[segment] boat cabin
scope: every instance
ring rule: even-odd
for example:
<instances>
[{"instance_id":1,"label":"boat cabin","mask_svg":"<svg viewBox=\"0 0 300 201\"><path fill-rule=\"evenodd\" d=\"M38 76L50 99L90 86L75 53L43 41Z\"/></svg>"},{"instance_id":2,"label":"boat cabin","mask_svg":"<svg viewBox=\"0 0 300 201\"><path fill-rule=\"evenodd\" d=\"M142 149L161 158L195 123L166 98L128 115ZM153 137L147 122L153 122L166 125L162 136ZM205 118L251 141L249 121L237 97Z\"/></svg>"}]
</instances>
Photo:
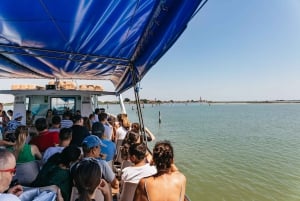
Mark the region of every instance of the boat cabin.
<instances>
[{"instance_id":1,"label":"boat cabin","mask_svg":"<svg viewBox=\"0 0 300 201\"><path fill-rule=\"evenodd\" d=\"M113 92L104 91L102 87L98 85L81 85L77 87L75 83L71 82L66 82L62 83L60 82L54 83L50 82L45 86L38 86L30 84L28 85L24 84L20 85L12 85L11 90L0 90L0 94L10 94L14 96L14 100L13 107L15 112L20 112L25 117L26 115L26 111L30 110L36 119L40 117L45 117L48 109L52 110L54 114L61 115L68 110L74 113L78 110L82 111L81 112L82 116L89 116L98 106L98 97L105 95L117 95ZM26 118L23 118L21 123L25 124Z\"/></svg>"}]
</instances>

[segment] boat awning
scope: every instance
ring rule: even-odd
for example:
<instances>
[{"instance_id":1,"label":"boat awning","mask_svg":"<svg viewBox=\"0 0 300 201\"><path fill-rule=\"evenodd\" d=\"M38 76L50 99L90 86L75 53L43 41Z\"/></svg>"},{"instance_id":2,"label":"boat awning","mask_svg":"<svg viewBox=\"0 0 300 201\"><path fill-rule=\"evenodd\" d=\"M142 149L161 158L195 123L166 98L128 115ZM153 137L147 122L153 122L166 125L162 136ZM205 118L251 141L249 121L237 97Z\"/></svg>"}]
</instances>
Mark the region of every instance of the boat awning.
<instances>
[{"instance_id":1,"label":"boat awning","mask_svg":"<svg viewBox=\"0 0 300 201\"><path fill-rule=\"evenodd\" d=\"M111 80L118 94L133 86L132 74L138 83L151 68L175 42L185 29L188 23L207 0L147 0L143 1L135 0L1 0L0 9L0 78L30 78L55 79Z\"/></svg>"}]
</instances>

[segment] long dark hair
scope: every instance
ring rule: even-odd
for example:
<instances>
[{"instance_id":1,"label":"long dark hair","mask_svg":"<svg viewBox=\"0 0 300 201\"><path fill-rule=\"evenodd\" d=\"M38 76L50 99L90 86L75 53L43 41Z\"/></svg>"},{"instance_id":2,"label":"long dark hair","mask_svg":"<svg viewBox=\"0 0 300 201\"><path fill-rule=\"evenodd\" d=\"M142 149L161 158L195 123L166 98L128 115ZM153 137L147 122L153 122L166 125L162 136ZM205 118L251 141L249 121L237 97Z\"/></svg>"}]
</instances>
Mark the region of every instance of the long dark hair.
<instances>
[{"instance_id":1,"label":"long dark hair","mask_svg":"<svg viewBox=\"0 0 300 201\"><path fill-rule=\"evenodd\" d=\"M132 144L129 148L129 155L133 156L134 155L137 159L139 161L143 160L145 158L147 149L146 145L144 143L140 143L138 144Z\"/></svg>"},{"instance_id":2,"label":"long dark hair","mask_svg":"<svg viewBox=\"0 0 300 201\"><path fill-rule=\"evenodd\" d=\"M153 151L153 160L156 166L158 172L164 172L169 170L173 162L174 156L173 148L170 142L171 141L160 141L155 144Z\"/></svg>"},{"instance_id":3,"label":"long dark hair","mask_svg":"<svg viewBox=\"0 0 300 201\"><path fill-rule=\"evenodd\" d=\"M137 143L140 138L140 137L139 133L137 133L133 131L128 131L122 143L122 146L120 152L121 150L121 157L123 160L127 160L129 156L129 148L133 145Z\"/></svg>"},{"instance_id":4,"label":"long dark hair","mask_svg":"<svg viewBox=\"0 0 300 201\"><path fill-rule=\"evenodd\" d=\"M101 171L100 167L95 159L89 158L85 159L84 159L76 164L74 168L75 168L73 175L74 180L76 188L77 188L79 195L78 201L89 201L93 200L89 197L93 194L97 187L100 183L101 175Z\"/></svg>"},{"instance_id":5,"label":"long dark hair","mask_svg":"<svg viewBox=\"0 0 300 201\"><path fill-rule=\"evenodd\" d=\"M60 153L57 153L50 157L48 160L50 162L59 165L57 164L62 164L66 167L69 168L71 164L72 163L76 162L79 158L81 154L81 150L76 146L74 145L70 145L63 149L64 150Z\"/></svg>"},{"instance_id":6,"label":"long dark hair","mask_svg":"<svg viewBox=\"0 0 300 201\"><path fill-rule=\"evenodd\" d=\"M132 131L128 131L123 141L123 144L127 143L127 144L131 145L137 143L140 138L140 134L136 132Z\"/></svg>"}]
</instances>

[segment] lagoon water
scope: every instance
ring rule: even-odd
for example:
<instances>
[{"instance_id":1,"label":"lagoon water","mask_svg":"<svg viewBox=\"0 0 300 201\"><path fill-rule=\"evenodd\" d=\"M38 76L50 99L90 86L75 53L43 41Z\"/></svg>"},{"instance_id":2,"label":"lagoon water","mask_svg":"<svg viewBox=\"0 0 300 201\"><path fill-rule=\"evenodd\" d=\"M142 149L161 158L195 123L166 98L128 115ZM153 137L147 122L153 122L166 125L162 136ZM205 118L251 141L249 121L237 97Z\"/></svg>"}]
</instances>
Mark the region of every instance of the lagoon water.
<instances>
[{"instance_id":1,"label":"lagoon water","mask_svg":"<svg viewBox=\"0 0 300 201\"><path fill-rule=\"evenodd\" d=\"M187 193L192 201L294 201L300 200L300 104L214 104L210 105L199 104L177 104L145 105L143 111L144 123L155 135L158 140L167 139L173 143L175 150L175 163L187 177ZM132 122L137 121L135 106L127 105L127 112ZM119 106L109 104L107 112L118 113ZM159 126L158 119L159 110L161 114L162 122ZM153 148L154 143L148 145Z\"/></svg>"},{"instance_id":2,"label":"lagoon water","mask_svg":"<svg viewBox=\"0 0 300 201\"><path fill-rule=\"evenodd\" d=\"M155 134L157 140L170 140L173 144L175 151L175 163L187 178L187 195L194 201L300 201L300 104L211 104L193 104L177 104L145 105L143 109L144 124ZM135 105L125 105L131 122L138 122ZM121 111L119 105L104 105L109 113L117 114ZM161 115L162 123L158 123L159 111ZM153 147L154 143L150 142L148 146Z\"/></svg>"}]
</instances>

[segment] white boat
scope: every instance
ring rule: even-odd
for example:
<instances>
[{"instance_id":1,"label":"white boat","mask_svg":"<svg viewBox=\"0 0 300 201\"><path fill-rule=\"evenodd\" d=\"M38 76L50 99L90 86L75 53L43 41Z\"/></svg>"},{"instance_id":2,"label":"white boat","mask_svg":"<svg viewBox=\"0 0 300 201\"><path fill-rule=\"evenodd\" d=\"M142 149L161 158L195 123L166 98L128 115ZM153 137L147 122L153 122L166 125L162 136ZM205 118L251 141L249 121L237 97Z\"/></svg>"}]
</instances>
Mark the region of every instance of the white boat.
<instances>
[{"instance_id":1,"label":"white boat","mask_svg":"<svg viewBox=\"0 0 300 201\"><path fill-rule=\"evenodd\" d=\"M106 80L111 82L115 87L114 91L117 96L130 88L134 88L141 126L144 133L142 116L140 110L138 84L147 73L155 64L171 47L185 30L189 22L205 4L208 0L191 0L175 1L155 0L141 1L131 0L125 1L73 0L71 5L69 0L53 1L46 0L40 1L28 0L24 1L12 0L2 0L0 7L0 78L14 78L67 80Z\"/></svg>"},{"instance_id":2,"label":"white boat","mask_svg":"<svg viewBox=\"0 0 300 201\"><path fill-rule=\"evenodd\" d=\"M15 94L15 110L25 112L27 104L31 107L32 111L40 107L39 111L55 106L45 106L55 101L64 108L73 105L71 109L80 109L84 115L87 108L92 109L91 103L97 95L114 95L118 96L130 88L134 89L139 119L142 132L145 136L145 132L139 97L139 83L142 79L155 64L172 46L184 31L190 21L205 4L208 0L190 0L176 1L154 0L141 1L131 0L122 1L116 0L109 1L89 0L65 0L56 1L46 0L37 1L33 0L20 1L16 0L2 0L0 6L0 78L19 78L65 80L107 80L112 82L115 88L114 92L77 90L59 90L55 89L41 90L2 90L0 93ZM34 100L38 100L35 104Z\"/></svg>"}]
</instances>

